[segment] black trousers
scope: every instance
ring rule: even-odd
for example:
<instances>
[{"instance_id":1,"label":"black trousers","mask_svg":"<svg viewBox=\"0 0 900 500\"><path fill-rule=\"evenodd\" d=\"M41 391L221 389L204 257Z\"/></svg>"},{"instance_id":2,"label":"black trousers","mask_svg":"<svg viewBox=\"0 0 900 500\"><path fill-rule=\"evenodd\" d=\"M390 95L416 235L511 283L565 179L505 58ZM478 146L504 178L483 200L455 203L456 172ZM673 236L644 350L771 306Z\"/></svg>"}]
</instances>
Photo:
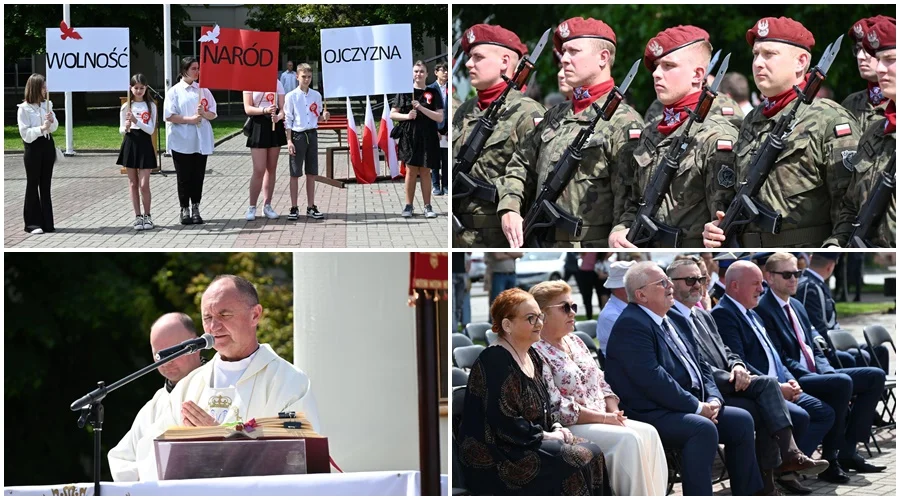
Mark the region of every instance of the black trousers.
<instances>
[{"instance_id":1,"label":"black trousers","mask_svg":"<svg viewBox=\"0 0 900 500\"><path fill-rule=\"evenodd\" d=\"M441 167L439 171L436 169L431 171L432 183L432 188L442 188L446 190L449 188L447 175L448 173L449 148L441 148L440 161Z\"/></svg>"},{"instance_id":2,"label":"black trousers","mask_svg":"<svg viewBox=\"0 0 900 500\"><path fill-rule=\"evenodd\" d=\"M51 182L54 164L56 159L56 149L52 137L46 138L42 136L31 143L24 143L24 161L26 173L26 186L24 210L25 231L30 232L38 228L48 233L55 229L51 198Z\"/></svg>"},{"instance_id":3,"label":"black trousers","mask_svg":"<svg viewBox=\"0 0 900 500\"><path fill-rule=\"evenodd\" d=\"M208 156L198 153L186 154L172 151L172 155L177 177L177 189L180 206L186 208L193 204L199 204L201 200Z\"/></svg>"},{"instance_id":4,"label":"black trousers","mask_svg":"<svg viewBox=\"0 0 900 500\"><path fill-rule=\"evenodd\" d=\"M595 271L591 270L587 271L579 269L575 273L576 282L583 299L585 313L588 320L593 319L592 300L595 289L599 298L601 285L598 277Z\"/></svg>"}]
</instances>

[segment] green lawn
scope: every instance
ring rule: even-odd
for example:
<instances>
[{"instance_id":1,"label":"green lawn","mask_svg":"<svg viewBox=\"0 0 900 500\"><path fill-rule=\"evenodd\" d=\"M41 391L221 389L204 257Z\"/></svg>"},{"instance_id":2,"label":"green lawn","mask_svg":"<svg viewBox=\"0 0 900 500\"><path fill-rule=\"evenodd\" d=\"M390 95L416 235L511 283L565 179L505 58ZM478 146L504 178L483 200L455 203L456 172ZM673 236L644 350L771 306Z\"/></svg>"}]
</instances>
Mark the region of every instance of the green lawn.
<instances>
[{"instance_id":1,"label":"green lawn","mask_svg":"<svg viewBox=\"0 0 900 500\"><path fill-rule=\"evenodd\" d=\"M74 144L75 150L98 149L118 150L121 145L122 137L118 132L118 125L106 123L102 124L93 124L87 123L74 126ZM244 119L217 119L212 121L215 141L233 132L240 130L244 123ZM20 150L24 148L17 126L4 126L4 150ZM62 123L54 136L57 147L64 149L66 140L64 127ZM161 129L160 147L165 149L165 136L164 129Z\"/></svg>"},{"instance_id":2,"label":"green lawn","mask_svg":"<svg viewBox=\"0 0 900 500\"><path fill-rule=\"evenodd\" d=\"M840 302L835 304L836 312L839 318L844 316L864 314L881 313L886 313L896 308L896 302Z\"/></svg>"}]
</instances>

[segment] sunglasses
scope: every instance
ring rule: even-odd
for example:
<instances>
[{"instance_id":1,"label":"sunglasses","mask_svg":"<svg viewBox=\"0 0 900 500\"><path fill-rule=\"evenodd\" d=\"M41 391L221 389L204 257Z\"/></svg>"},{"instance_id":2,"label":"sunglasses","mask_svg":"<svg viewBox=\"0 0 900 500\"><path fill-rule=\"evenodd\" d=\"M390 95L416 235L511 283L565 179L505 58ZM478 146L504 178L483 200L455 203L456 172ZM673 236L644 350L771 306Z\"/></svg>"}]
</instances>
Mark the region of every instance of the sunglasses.
<instances>
[{"instance_id":1,"label":"sunglasses","mask_svg":"<svg viewBox=\"0 0 900 500\"><path fill-rule=\"evenodd\" d=\"M784 279L787 280L791 279L791 277L799 279L802 274L802 271L790 271L772 272L772 274L779 275Z\"/></svg>"},{"instance_id":2,"label":"sunglasses","mask_svg":"<svg viewBox=\"0 0 900 500\"><path fill-rule=\"evenodd\" d=\"M667 277L660 280L649 283L646 284L638 288L639 289L645 288L645 287L653 285L657 285L661 286L665 289L669 287L672 283L669 279L668 277Z\"/></svg>"},{"instance_id":3,"label":"sunglasses","mask_svg":"<svg viewBox=\"0 0 900 500\"><path fill-rule=\"evenodd\" d=\"M562 307L564 314L576 313L577 315L578 305L575 303L563 303L561 304L551 305L546 307Z\"/></svg>"},{"instance_id":4,"label":"sunglasses","mask_svg":"<svg viewBox=\"0 0 900 500\"><path fill-rule=\"evenodd\" d=\"M546 315L542 313L541 315L531 314L527 315L524 319L532 326L535 326L539 322L544 323Z\"/></svg>"},{"instance_id":5,"label":"sunglasses","mask_svg":"<svg viewBox=\"0 0 900 500\"><path fill-rule=\"evenodd\" d=\"M693 286L699 282L700 283L705 285L708 281L708 277L683 277L681 278L672 278L671 281L684 281L687 286Z\"/></svg>"}]
</instances>

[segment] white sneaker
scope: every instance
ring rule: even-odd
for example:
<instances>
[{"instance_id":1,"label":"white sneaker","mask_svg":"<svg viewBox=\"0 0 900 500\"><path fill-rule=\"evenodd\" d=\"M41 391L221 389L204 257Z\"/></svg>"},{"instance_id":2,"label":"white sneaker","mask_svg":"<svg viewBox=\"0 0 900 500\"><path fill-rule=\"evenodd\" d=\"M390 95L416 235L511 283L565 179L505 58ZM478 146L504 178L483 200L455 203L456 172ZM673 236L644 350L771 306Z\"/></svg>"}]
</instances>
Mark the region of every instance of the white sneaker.
<instances>
[{"instance_id":1,"label":"white sneaker","mask_svg":"<svg viewBox=\"0 0 900 500\"><path fill-rule=\"evenodd\" d=\"M43 228L36 228L29 233L32 234L44 234L44 231L41 229Z\"/></svg>"},{"instance_id":2,"label":"white sneaker","mask_svg":"<svg viewBox=\"0 0 900 500\"><path fill-rule=\"evenodd\" d=\"M270 204L266 204L264 207L264 212L265 216L269 219L276 219L280 216L279 215L278 213L274 211Z\"/></svg>"},{"instance_id":3,"label":"white sneaker","mask_svg":"<svg viewBox=\"0 0 900 500\"><path fill-rule=\"evenodd\" d=\"M250 206L247 211L246 215L246 219L247 221L251 221L255 220L256 216L256 207L254 206Z\"/></svg>"},{"instance_id":4,"label":"white sneaker","mask_svg":"<svg viewBox=\"0 0 900 500\"><path fill-rule=\"evenodd\" d=\"M134 229L139 231L144 229L143 222L143 216L139 215L135 217L135 222L134 220L133 227Z\"/></svg>"}]
</instances>

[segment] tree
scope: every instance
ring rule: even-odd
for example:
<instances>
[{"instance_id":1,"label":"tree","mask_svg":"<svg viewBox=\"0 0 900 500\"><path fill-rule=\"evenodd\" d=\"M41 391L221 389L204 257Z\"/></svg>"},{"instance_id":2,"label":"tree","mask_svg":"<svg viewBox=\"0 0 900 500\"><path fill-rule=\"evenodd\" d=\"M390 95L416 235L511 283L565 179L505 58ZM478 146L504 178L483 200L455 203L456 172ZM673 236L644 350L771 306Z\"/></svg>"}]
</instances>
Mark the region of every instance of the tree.
<instances>
[{"instance_id":1,"label":"tree","mask_svg":"<svg viewBox=\"0 0 900 500\"><path fill-rule=\"evenodd\" d=\"M281 5L252 5L248 14L247 25L263 31L279 31L281 35L280 43L283 52L288 48L299 51L290 56L308 60L319 60L321 48L320 29L385 24L408 23L412 25L412 42L414 51L422 51L424 47L424 37L433 37L445 46L447 39L447 5L411 4L407 5L393 4L352 5L340 4L285 4Z\"/></svg>"},{"instance_id":2,"label":"tree","mask_svg":"<svg viewBox=\"0 0 900 500\"><path fill-rule=\"evenodd\" d=\"M633 61L641 57L648 41L663 29L681 24L695 25L708 31L713 47L732 54L729 70L747 75L752 93L756 91L751 74L751 51L745 39L746 32L759 18L787 16L803 23L814 35L816 40L812 60L815 65L825 47L850 29L852 23L861 18L880 14L894 17L895 6L891 5L821 5L791 4L786 6L774 5L616 5L569 5L507 6L490 22L513 30L531 48L546 28L555 28L563 20L578 16L602 20L612 27L617 37L617 52L613 76L616 82L620 82ZM834 99L840 102L850 93L866 88L857 71L851 41L845 36L840 53L830 70L825 85L834 91ZM628 102L642 114L655 98L650 72L642 65L628 92ZM544 95L557 89L556 78L558 63L548 48L537 63L539 84ZM488 15L497 11L494 5L466 5L460 17L463 29L480 22Z\"/></svg>"},{"instance_id":3,"label":"tree","mask_svg":"<svg viewBox=\"0 0 900 500\"><path fill-rule=\"evenodd\" d=\"M161 5L127 4L129 5L72 4L71 9L71 25L75 27L129 27L132 43L139 42L158 54L163 52L163 11ZM63 5L23 4L9 4L4 7L4 28L5 64L12 64L21 58L36 54L46 54L46 28L58 27L62 19ZM173 4L171 10L173 40L189 36L184 24L190 18L183 7Z\"/></svg>"},{"instance_id":4,"label":"tree","mask_svg":"<svg viewBox=\"0 0 900 500\"><path fill-rule=\"evenodd\" d=\"M190 315L200 330L200 296L215 275L226 273L245 277L256 285L265 312L258 331L259 341L269 343L284 359L293 360L292 253L76 253L19 253L7 255L5 271L5 371L4 375L5 429L5 449L10 459L5 462L6 485L81 483L92 479L92 431L76 428L77 414L69 410L69 404L95 387L99 379L110 383L150 363L149 331L153 321L165 312L182 311ZM162 384L160 375L149 374L104 399L106 414L103 437L102 471L104 480L110 479L106 454L129 429L136 414Z\"/></svg>"}]
</instances>

